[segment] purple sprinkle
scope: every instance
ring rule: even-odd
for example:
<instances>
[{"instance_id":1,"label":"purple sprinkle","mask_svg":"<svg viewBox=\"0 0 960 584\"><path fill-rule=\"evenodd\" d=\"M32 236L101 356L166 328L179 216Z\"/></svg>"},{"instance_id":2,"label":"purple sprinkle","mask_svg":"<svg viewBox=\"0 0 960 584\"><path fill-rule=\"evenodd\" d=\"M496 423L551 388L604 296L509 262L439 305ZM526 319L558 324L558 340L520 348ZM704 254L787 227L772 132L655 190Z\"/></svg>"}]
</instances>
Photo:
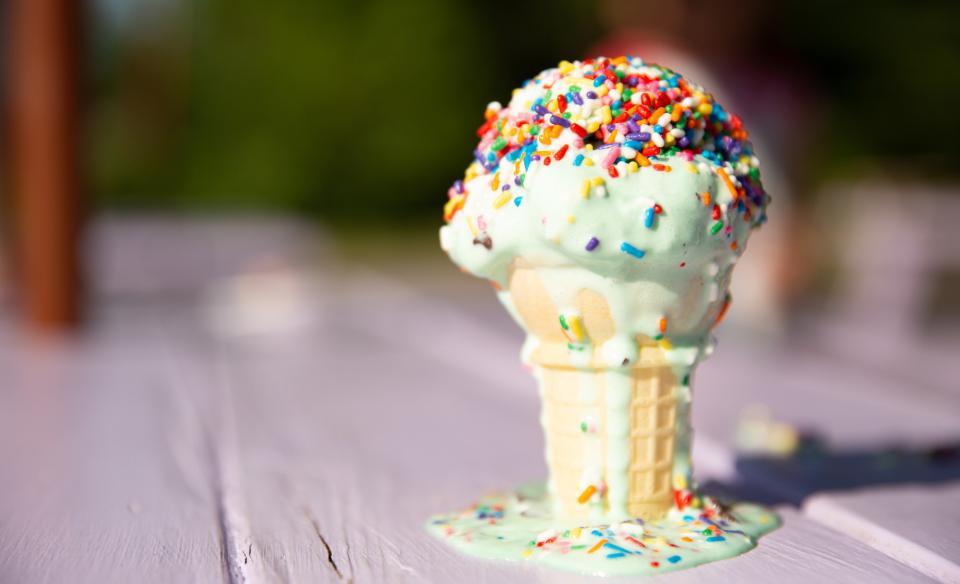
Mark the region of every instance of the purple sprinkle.
<instances>
[{"instance_id":1,"label":"purple sprinkle","mask_svg":"<svg viewBox=\"0 0 960 584\"><path fill-rule=\"evenodd\" d=\"M506 191L510 189L511 187L512 186L508 183L506 184L504 184L501 188L502 191Z\"/></svg>"},{"instance_id":2,"label":"purple sprinkle","mask_svg":"<svg viewBox=\"0 0 960 584\"><path fill-rule=\"evenodd\" d=\"M550 123L564 127L570 127L570 122L564 118L554 115L550 115Z\"/></svg>"},{"instance_id":3,"label":"purple sprinkle","mask_svg":"<svg viewBox=\"0 0 960 584\"><path fill-rule=\"evenodd\" d=\"M597 99L598 95L593 91L588 91L586 94L586 96L590 99Z\"/></svg>"},{"instance_id":4,"label":"purple sprinkle","mask_svg":"<svg viewBox=\"0 0 960 584\"><path fill-rule=\"evenodd\" d=\"M602 150L620 146L620 144L614 143L605 143L595 147L595 150Z\"/></svg>"},{"instance_id":5,"label":"purple sprinkle","mask_svg":"<svg viewBox=\"0 0 960 584\"><path fill-rule=\"evenodd\" d=\"M463 181L461 180L456 180L453 184L454 189L457 194L463 194L464 192L464 188Z\"/></svg>"},{"instance_id":6,"label":"purple sprinkle","mask_svg":"<svg viewBox=\"0 0 960 584\"><path fill-rule=\"evenodd\" d=\"M690 146L690 140L685 136L684 136L679 139L677 143L678 147L682 149L686 148Z\"/></svg>"},{"instance_id":7,"label":"purple sprinkle","mask_svg":"<svg viewBox=\"0 0 960 584\"><path fill-rule=\"evenodd\" d=\"M536 154L532 154L529 158L533 161L540 160L541 158L541 156Z\"/></svg>"},{"instance_id":8,"label":"purple sprinkle","mask_svg":"<svg viewBox=\"0 0 960 584\"><path fill-rule=\"evenodd\" d=\"M541 115L542 116L546 116L549 112L549 110L545 107L540 104L536 104L533 108L535 112Z\"/></svg>"},{"instance_id":9,"label":"purple sprinkle","mask_svg":"<svg viewBox=\"0 0 960 584\"><path fill-rule=\"evenodd\" d=\"M586 250L591 252L597 248L599 244L599 239L595 237L591 237L585 247Z\"/></svg>"},{"instance_id":10,"label":"purple sprinkle","mask_svg":"<svg viewBox=\"0 0 960 584\"><path fill-rule=\"evenodd\" d=\"M575 93L572 93L571 96L573 102L577 105L578 105L582 106L584 102L583 101L582 97L580 96L579 92Z\"/></svg>"},{"instance_id":11,"label":"purple sprinkle","mask_svg":"<svg viewBox=\"0 0 960 584\"><path fill-rule=\"evenodd\" d=\"M640 128L639 124L638 124L632 119L631 119L627 121L627 126L630 132L633 133L638 133L641 131Z\"/></svg>"}]
</instances>

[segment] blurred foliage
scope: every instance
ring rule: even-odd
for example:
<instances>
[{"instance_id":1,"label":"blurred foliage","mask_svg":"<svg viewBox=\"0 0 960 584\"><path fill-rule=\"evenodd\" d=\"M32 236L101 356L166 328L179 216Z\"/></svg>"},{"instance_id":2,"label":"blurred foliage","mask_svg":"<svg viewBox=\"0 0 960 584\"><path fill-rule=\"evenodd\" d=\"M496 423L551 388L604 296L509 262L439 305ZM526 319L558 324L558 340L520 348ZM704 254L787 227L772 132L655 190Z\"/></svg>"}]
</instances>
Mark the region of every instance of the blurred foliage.
<instances>
[{"instance_id":1,"label":"blurred foliage","mask_svg":"<svg viewBox=\"0 0 960 584\"><path fill-rule=\"evenodd\" d=\"M98 77L94 131L94 189L111 206L161 205L207 207L260 206L295 209L341 218L363 215L387 217L437 211L437 202L470 161L486 102L506 98L518 80L556 62L556 55L579 54L594 36L589 3L557 0L547 12L531 4L499 1L474 3L437 0L305 2L298 0L194 0L167 15L168 23L149 22L115 46L97 46ZM515 25L504 28L503 15L509 12Z\"/></svg>"},{"instance_id":2,"label":"blurred foliage","mask_svg":"<svg viewBox=\"0 0 960 584\"><path fill-rule=\"evenodd\" d=\"M440 0L344 0L316 2L297 0L101 0L93 19L91 153L93 188L102 203L113 207L268 208L297 210L335 219L387 219L437 214L446 189L469 162L486 101L506 101L517 82L562 58L582 55L602 34L594 3L573 0L456 2ZM960 4L927 2L893 3L792 0L779 4L756 47L774 43L808 73L821 94L825 127L816 158L818 176L849 172L867 161L884 164L893 160L919 172L957 177L958 142L945 139L960 132L960 118L949 114L960 89L960 45L953 30L960 17ZM120 25L106 19L104 6L121 1L137 6Z\"/></svg>"}]
</instances>

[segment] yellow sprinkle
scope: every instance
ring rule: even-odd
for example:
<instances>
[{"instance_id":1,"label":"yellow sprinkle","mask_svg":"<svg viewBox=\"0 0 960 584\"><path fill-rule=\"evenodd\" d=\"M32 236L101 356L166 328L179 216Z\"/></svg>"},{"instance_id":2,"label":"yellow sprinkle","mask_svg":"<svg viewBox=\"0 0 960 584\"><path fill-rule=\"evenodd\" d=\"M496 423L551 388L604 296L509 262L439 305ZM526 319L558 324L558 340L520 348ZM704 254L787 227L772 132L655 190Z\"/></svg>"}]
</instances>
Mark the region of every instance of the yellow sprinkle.
<instances>
[{"instance_id":1,"label":"yellow sprinkle","mask_svg":"<svg viewBox=\"0 0 960 584\"><path fill-rule=\"evenodd\" d=\"M594 164L593 160L589 158L585 158L583 162L584 167L585 166L590 167L594 166Z\"/></svg>"},{"instance_id":2,"label":"yellow sprinkle","mask_svg":"<svg viewBox=\"0 0 960 584\"><path fill-rule=\"evenodd\" d=\"M708 103L701 103L698 107L698 111L703 115L708 115L712 113L712 104Z\"/></svg>"},{"instance_id":3,"label":"yellow sprinkle","mask_svg":"<svg viewBox=\"0 0 960 584\"><path fill-rule=\"evenodd\" d=\"M569 215L567 218L567 222L570 224L572 224L576 221L576 217L573 215Z\"/></svg>"},{"instance_id":4,"label":"yellow sprinkle","mask_svg":"<svg viewBox=\"0 0 960 584\"><path fill-rule=\"evenodd\" d=\"M568 73L574 69L574 65L570 62L565 60L559 63L558 67L561 73L564 74Z\"/></svg>"},{"instance_id":5,"label":"yellow sprinkle","mask_svg":"<svg viewBox=\"0 0 960 584\"><path fill-rule=\"evenodd\" d=\"M608 541L605 539L600 539L589 551L588 549L588 554L591 554L595 552L605 545Z\"/></svg>"},{"instance_id":6,"label":"yellow sprinkle","mask_svg":"<svg viewBox=\"0 0 960 584\"><path fill-rule=\"evenodd\" d=\"M571 535L573 539L579 539L581 536L582 530L580 527L576 527L578 528L574 528L571 532Z\"/></svg>"},{"instance_id":7,"label":"yellow sprinkle","mask_svg":"<svg viewBox=\"0 0 960 584\"><path fill-rule=\"evenodd\" d=\"M679 473L674 475L673 481L673 485L675 489L680 490L686 490L688 486L688 483L685 475Z\"/></svg>"},{"instance_id":8,"label":"yellow sprinkle","mask_svg":"<svg viewBox=\"0 0 960 584\"><path fill-rule=\"evenodd\" d=\"M664 338L659 341L659 344L663 349L668 350L672 348L672 345L668 339Z\"/></svg>"},{"instance_id":9,"label":"yellow sprinkle","mask_svg":"<svg viewBox=\"0 0 960 584\"><path fill-rule=\"evenodd\" d=\"M597 91L598 95L602 97L602 96L606 96L609 91L609 89L606 84L603 84Z\"/></svg>"},{"instance_id":10,"label":"yellow sprinkle","mask_svg":"<svg viewBox=\"0 0 960 584\"><path fill-rule=\"evenodd\" d=\"M583 342L585 338L585 333L581 324L581 320L579 316L572 316L567 319L568 325L575 336L578 342ZM592 488L591 495L596 489L591 485L587 490ZM581 494L581 498L583 498L584 494ZM590 494L586 497L589 498Z\"/></svg>"},{"instance_id":11,"label":"yellow sprinkle","mask_svg":"<svg viewBox=\"0 0 960 584\"><path fill-rule=\"evenodd\" d=\"M694 174L699 174L699 172L697 168L693 163L689 162L688 161L687 166L688 171Z\"/></svg>"},{"instance_id":12,"label":"yellow sprinkle","mask_svg":"<svg viewBox=\"0 0 960 584\"><path fill-rule=\"evenodd\" d=\"M591 152L594 150L594 146L591 144L587 144L584 146L584 150L590 152Z\"/></svg>"},{"instance_id":13,"label":"yellow sprinkle","mask_svg":"<svg viewBox=\"0 0 960 584\"><path fill-rule=\"evenodd\" d=\"M476 225L475 225L473 217L469 216L467 216L467 223L470 230L473 236L476 237L476 236L478 232Z\"/></svg>"},{"instance_id":14,"label":"yellow sprinkle","mask_svg":"<svg viewBox=\"0 0 960 584\"><path fill-rule=\"evenodd\" d=\"M586 130L587 129L588 133L592 133L596 132L599 128L600 126L600 122L592 121L588 123Z\"/></svg>"},{"instance_id":15,"label":"yellow sprinkle","mask_svg":"<svg viewBox=\"0 0 960 584\"><path fill-rule=\"evenodd\" d=\"M497 173L495 173L490 184L490 188L494 191L498 189L500 184L499 174L499 170Z\"/></svg>"},{"instance_id":16,"label":"yellow sprinkle","mask_svg":"<svg viewBox=\"0 0 960 584\"><path fill-rule=\"evenodd\" d=\"M616 90L622 94L623 90L623 86L622 82L618 82L615 87Z\"/></svg>"},{"instance_id":17,"label":"yellow sprinkle","mask_svg":"<svg viewBox=\"0 0 960 584\"><path fill-rule=\"evenodd\" d=\"M665 140L666 144L669 145L675 143L676 139L672 134L667 134Z\"/></svg>"},{"instance_id":18,"label":"yellow sprinkle","mask_svg":"<svg viewBox=\"0 0 960 584\"><path fill-rule=\"evenodd\" d=\"M552 100L547 104L547 108L550 112L554 113L558 113L558 105L556 100Z\"/></svg>"},{"instance_id":19,"label":"yellow sprinkle","mask_svg":"<svg viewBox=\"0 0 960 584\"><path fill-rule=\"evenodd\" d=\"M639 165L634 161L630 161L627 166L628 168L628 172L633 173L637 172L639 168Z\"/></svg>"},{"instance_id":20,"label":"yellow sprinkle","mask_svg":"<svg viewBox=\"0 0 960 584\"><path fill-rule=\"evenodd\" d=\"M517 134L518 130L516 127L512 126L508 127L505 133L508 136L513 136Z\"/></svg>"},{"instance_id":21,"label":"yellow sprinkle","mask_svg":"<svg viewBox=\"0 0 960 584\"><path fill-rule=\"evenodd\" d=\"M604 184L604 179L601 177L595 177L591 179L590 179L592 187L593 186L599 186Z\"/></svg>"},{"instance_id":22,"label":"yellow sprinkle","mask_svg":"<svg viewBox=\"0 0 960 584\"><path fill-rule=\"evenodd\" d=\"M580 192L581 197L585 199L590 197L590 182L588 179L584 179L581 185Z\"/></svg>"},{"instance_id":23,"label":"yellow sprinkle","mask_svg":"<svg viewBox=\"0 0 960 584\"><path fill-rule=\"evenodd\" d=\"M611 112L609 106L604 106L600 111L602 118L603 124L607 124L611 123L612 119Z\"/></svg>"},{"instance_id":24,"label":"yellow sprinkle","mask_svg":"<svg viewBox=\"0 0 960 584\"><path fill-rule=\"evenodd\" d=\"M511 198L510 192L503 192L493 203L493 207L496 209L503 207Z\"/></svg>"},{"instance_id":25,"label":"yellow sprinkle","mask_svg":"<svg viewBox=\"0 0 960 584\"><path fill-rule=\"evenodd\" d=\"M593 495L597 490L594 485L588 485L578 497L578 503L583 504L587 502Z\"/></svg>"},{"instance_id":26,"label":"yellow sprinkle","mask_svg":"<svg viewBox=\"0 0 960 584\"><path fill-rule=\"evenodd\" d=\"M522 556L525 558L529 558L533 553L534 549L527 549L522 552Z\"/></svg>"}]
</instances>

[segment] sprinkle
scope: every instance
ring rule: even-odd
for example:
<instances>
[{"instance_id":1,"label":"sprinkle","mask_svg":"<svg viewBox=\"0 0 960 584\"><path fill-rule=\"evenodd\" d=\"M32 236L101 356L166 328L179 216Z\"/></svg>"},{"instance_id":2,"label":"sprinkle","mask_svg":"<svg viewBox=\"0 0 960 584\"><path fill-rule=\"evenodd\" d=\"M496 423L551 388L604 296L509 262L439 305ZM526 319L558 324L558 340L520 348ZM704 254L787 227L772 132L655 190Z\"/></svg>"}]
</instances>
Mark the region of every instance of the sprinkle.
<instances>
[{"instance_id":1,"label":"sprinkle","mask_svg":"<svg viewBox=\"0 0 960 584\"><path fill-rule=\"evenodd\" d=\"M582 163L584 159L584 155L583 154L579 154L575 157L573 165L579 167Z\"/></svg>"},{"instance_id":2,"label":"sprinkle","mask_svg":"<svg viewBox=\"0 0 960 584\"><path fill-rule=\"evenodd\" d=\"M584 179L581 184L580 193L581 197L585 199L590 197L591 183L589 179Z\"/></svg>"},{"instance_id":3,"label":"sprinkle","mask_svg":"<svg viewBox=\"0 0 960 584\"><path fill-rule=\"evenodd\" d=\"M581 342L585 339L585 333L582 327L580 317L576 316L571 316L567 321L571 331L572 331L578 341Z\"/></svg>"},{"instance_id":4,"label":"sprinkle","mask_svg":"<svg viewBox=\"0 0 960 584\"><path fill-rule=\"evenodd\" d=\"M705 540L708 542L718 542L725 541L725 537L721 536L711 536L713 537L709 537Z\"/></svg>"},{"instance_id":5,"label":"sprinkle","mask_svg":"<svg viewBox=\"0 0 960 584\"><path fill-rule=\"evenodd\" d=\"M625 539L638 546L646 549L646 545L644 544L640 541L632 536L626 536Z\"/></svg>"},{"instance_id":6,"label":"sprinkle","mask_svg":"<svg viewBox=\"0 0 960 584\"><path fill-rule=\"evenodd\" d=\"M514 198L514 202L515 206L519 207L522 201L523 197L521 196L516 196L518 197Z\"/></svg>"},{"instance_id":7,"label":"sprinkle","mask_svg":"<svg viewBox=\"0 0 960 584\"><path fill-rule=\"evenodd\" d=\"M622 242L620 248L621 251L638 259L645 257L645 252L635 247L627 242Z\"/></svg>"},{"instance_id":8,"label":"sprinkle","mask_svg":"<svg viewBox=\"0 0 960 584\"><path fill-rule=\"evenodd\" d=\"M723 226L723 225L722 221L717 221L711 228L710 232L713 235L717 234Z\"/></svg>"},{"instance_id":9,"label":"sprinkle","mask_svg":"<svg viewBox=\"0 0 960 584\"><path fill-rule=\"evenodd\" d=\"M732 301L732 296L728 293L725 298L724 303L721 308L715 320L714 326L718 325L722 320L726 314Z\"/></svg>"},{"instance_id":10,"label":"sprinkle","mask_svg":"<svg viewBox=\"0 0 960 584\"><path fill-rule=\"evenodd\" d=\"M678 555L674 555L667 558L667 559L670 563L675 564L681 561L682 557Z\"/></svg>"},{"instance_id":11,"label":"sprinkle","mask_svg":"<svg viewBox=\"0 0 960 584\"><path fill-rule=\"evenodd\" d=\"M562 160L568 151L569 145L565 144L555 153L554 158L558 161Z\"/></svg>"},{"instance_id":12,"label":"sprinkle","mask_svg":"<svg viewBox=\"0 0 960 584\"><path fill-rule=\"evenodd\" d=\"M615 559L625 557L626 554L622 552L614 552L616 553L611 553L606 556L609 559Z\"/></svg>"},{"instance_id":13,"label":"sprinkle","mask_svg":"<svg viewBox=\"0 0 960 584\"><path fill-rule=\"evenodd\" d=\"M621 553L626 554L632 554L632 552L624 548L612 543L607 542L604 547L609 548Z\"/></svg>"},{"instance_id":14,"label":"sprinkle","mask_svg":"<svg viewBox=\"0 0 960 584\"><path fill-rule=\"evenodd\" d=\"M601 548L607 543L607 539L600 539L595 545L588 550L587 554L592 554Z\"/></svg>"},{"instance_id":15,"label":"sprinkle","mask_svg":"<svg viewBox=\"0 0 960 584\"><path fill-rule=\"evenodd\" d=\"M717 171L725 185L735 200L738 196L738 193L729 176L726 171L722 169L718 169Z\"/></svg>"},{"instance_id":16,"label":"sprinkle","mask_svg":"<svg viewBox=\"0 0 960 584\"><path fill-rule=\"evenodd\" d=\"M607 168L609 174L611 178L615 178L619 177L619 173L616 167L611 165Z\"/></svg>"},{"instance_id":17,"label":"sprinkle","mask_svg":"<svg viewBox=\"0 0 960 584\"><path fill-rule=\"evenodd\" d=\"M646 210L644 216L644 226L647 228L653 228L655 213L654 208L652 207Z\"/></svg>"},{"instance_id":18,"label":"sprinkle","mask_svg":"<svg viewBox=\"0 0 960 584\"><path fill-rule=\"evenodd\" d=\"M658 325L658 329L660 333L664 334L666 333L667 325L667 318L662 316L659 320Z\"/></svg>"},{"instance_id":19,"label":"sprinkle","mask_svg":"<svg viewBox=\"0 0 960 584\"><path fill-rule=\"evenodd\" d=\"M496 210L502 207L511 199L510 193L504 192L493 202L493 206Z\"/></svg>"},{"instance_id":20,"label":"sprinkle","mask_svg":"<svg viewBox=\"0 0 960 584\"><path fill-rule=\"evenodd\" d=\"M650 561L650 565L655 568L658 568L660 564L656 561L652 561L651 563Z\"/></svg>"},{"instance_id":21,"label":"sprinkle","mask_svg":"<svg viewBox=\"0 0 960 584\"><path fill-rule=\"evenodd\" d=\"M577 499L577 503L579 503L582 505L588 501L589 501L593 494L597 492L597 487L591 485L587 485L587 488L583 490L583 491Z\"/></svg>"},{"instance_id":22,"label":"sprinkle","mask_svg":"<svg viewBox=\"0 0 960 584\"><path fill-rule=\"evenodd\" d=\"M709 206L711 202L711 197L710 192L706 191L702 193L701 194L701 200L703 205L705 206Z\"/></svg>"},{"instance_id":23,"label":"sprinkle","mask_svg":"<svg viewBox=\"0 0 960 584\"><path fill-rule=\"evenodd\" d=\"M599 244L599 239L595 236L590 238L585 247L586 251L591 252L597 248Z\"/></svg>"},{"instance_id":24,"label":"sprinkle","mask_svg":"<svg viewBox=\"0 0 960 584\"><path fill-rule=\"evenodd\" d=\"M549 119L551 123L561 127L568 127L572 124L569 121L561 117L555 115L551 115Z\"/></svg>"}]
</instances>

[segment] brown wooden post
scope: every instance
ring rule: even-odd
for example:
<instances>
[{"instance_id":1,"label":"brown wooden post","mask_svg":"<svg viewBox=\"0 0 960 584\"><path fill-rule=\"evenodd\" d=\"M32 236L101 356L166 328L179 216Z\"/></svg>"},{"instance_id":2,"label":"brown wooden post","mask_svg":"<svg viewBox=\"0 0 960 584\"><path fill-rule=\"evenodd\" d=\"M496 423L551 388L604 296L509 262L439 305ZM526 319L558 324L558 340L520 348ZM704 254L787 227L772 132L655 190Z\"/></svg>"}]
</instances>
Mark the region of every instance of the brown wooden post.
<instances>
[{"instance_id":1,"label":"brown wooden post","mask_svg":"<svg viewBox=\"0 0 960 584\"><path fill-rule=\"evenodd\" d=\"M80 315L80 272L78 264L81 206L79 123L80 91L80 0L14 0L8 5L10 96L9 127L13 221L13 268L19 303L29 324L40 329L57 329L76 325Z\"/></svg>"}]
</instances>

